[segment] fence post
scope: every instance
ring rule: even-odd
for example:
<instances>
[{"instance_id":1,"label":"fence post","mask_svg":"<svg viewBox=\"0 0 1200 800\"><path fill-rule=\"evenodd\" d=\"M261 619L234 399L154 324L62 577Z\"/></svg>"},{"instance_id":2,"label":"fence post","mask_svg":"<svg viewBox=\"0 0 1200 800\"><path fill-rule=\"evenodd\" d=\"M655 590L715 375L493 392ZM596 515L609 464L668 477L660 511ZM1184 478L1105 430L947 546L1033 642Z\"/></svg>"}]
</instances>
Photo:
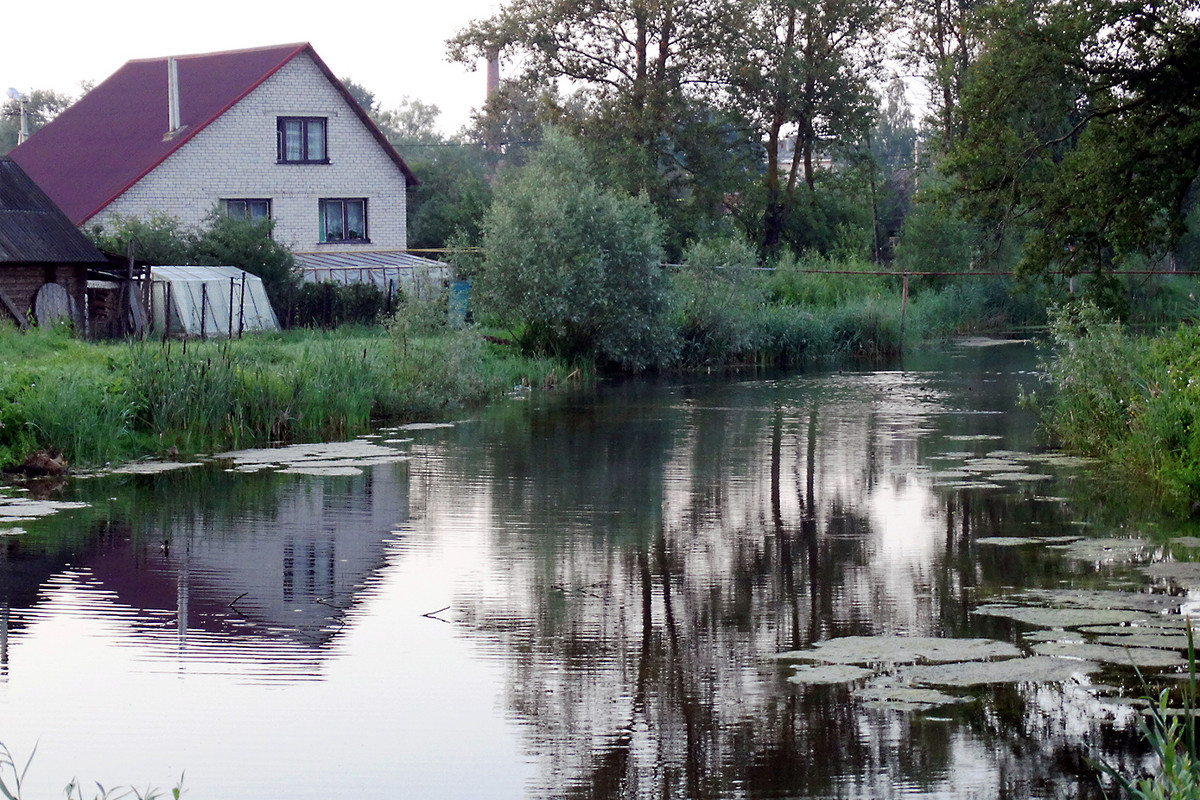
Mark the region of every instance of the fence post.
<instances>
[{"instance_id":1,"label":"fence post","mask_svg":"<svg viewBox=\"0 0 1200 800\"><path fill-rule=\"evenodd\" d=\"M909 285L909 273L903 273L902 298L901 321L900 332L902 341L905 332L906 316L906 309Z\"/></svg>"}]
</instances>

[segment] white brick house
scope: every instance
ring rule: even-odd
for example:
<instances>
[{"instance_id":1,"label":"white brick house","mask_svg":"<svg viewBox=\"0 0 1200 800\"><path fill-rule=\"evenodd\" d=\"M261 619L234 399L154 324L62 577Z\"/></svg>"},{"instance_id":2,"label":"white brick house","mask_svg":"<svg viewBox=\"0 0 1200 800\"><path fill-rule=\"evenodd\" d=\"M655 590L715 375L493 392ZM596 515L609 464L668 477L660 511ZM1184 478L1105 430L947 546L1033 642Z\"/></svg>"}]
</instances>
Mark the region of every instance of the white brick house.
<instances>
[{"instance_id":1,"label":"white brick house","mask_svg":"<svg viewBox=\"0 0 1200 800\"><path fill-rule=\"evenodd\" d=\"M317 257L336 254L344 261L352 253L371 254L377 264L381 253L397 253L407 248L406 190L417 178L308 43L246 50L131 61L10 154L77 225L104 224L117 215L136 218L162 213L195 227L214 211L275 220L274 237L296 252Z\"/></svg>"}]
</instances>

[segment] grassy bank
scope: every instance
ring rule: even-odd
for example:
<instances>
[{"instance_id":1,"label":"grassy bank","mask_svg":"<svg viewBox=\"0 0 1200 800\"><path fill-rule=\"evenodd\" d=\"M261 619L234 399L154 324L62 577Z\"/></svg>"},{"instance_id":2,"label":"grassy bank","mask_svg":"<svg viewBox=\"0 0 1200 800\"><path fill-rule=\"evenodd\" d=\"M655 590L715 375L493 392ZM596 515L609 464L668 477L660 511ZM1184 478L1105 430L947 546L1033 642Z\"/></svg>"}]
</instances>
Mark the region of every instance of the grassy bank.
<instances>
[{"instance_id":1,"label":"grassy bank","mask_svg":"<svg viewBox=\"0 0 1200 800\"><path fill-rule=\"evenodd\" d=\"M346 438L366 431L373 419L403 421L436 417L499 397L523 380L539 384L549 374L565 375L566 367L551 360L524 358L486 343L478 334L461 332L426 333L394 324L387 329L369 328L322 332L296 331L235 341L102 343L81 342L61 331L35 330L25 333L0 325L0 466L11 467L36 450L58 450L71 465L94 465L168 452L193 453L276 442Z\"/></svg>"},{"instance_id":2,"label":"grassy bank","mask_svg":"<svg viewBox=\"0 0 1200 800\"><path fill-rule=\"evenodd\" d=\"M1101 458L1139 481L1150 475L1154 490L1174 513L1193 514L1200 505L1200 332L1192 325L1180 325L1175 331L1149 336L1136 334L1120 324L1107 321L1094 306L1065 307L1055 315L1051 329L1052 352L1044 365L1047 389L1028 398L1039 411L1046 432L1065 449Z\"/></svg>"}]
</instances>

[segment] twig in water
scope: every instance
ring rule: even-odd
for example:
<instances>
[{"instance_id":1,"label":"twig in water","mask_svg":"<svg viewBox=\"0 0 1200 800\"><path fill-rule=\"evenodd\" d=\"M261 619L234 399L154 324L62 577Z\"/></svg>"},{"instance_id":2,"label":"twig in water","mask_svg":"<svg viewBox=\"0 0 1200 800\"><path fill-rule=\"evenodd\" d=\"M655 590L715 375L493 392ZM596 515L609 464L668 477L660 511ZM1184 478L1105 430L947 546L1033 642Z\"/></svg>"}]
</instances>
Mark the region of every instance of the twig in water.
<instances>
[{"instance_id":1,"label":"twig in water","mask_svg":"<svg viewBox=\"0 0 1200 800\"><path fill-rule=\"evenodd\" d=\"M436 615L438 615L446 611L450 610L451 606L446 606L446 607L430 612L421 615L424 617L436 620L444 623L451 624L448 620L443 619Z\"/></svg>"}]
</instances>

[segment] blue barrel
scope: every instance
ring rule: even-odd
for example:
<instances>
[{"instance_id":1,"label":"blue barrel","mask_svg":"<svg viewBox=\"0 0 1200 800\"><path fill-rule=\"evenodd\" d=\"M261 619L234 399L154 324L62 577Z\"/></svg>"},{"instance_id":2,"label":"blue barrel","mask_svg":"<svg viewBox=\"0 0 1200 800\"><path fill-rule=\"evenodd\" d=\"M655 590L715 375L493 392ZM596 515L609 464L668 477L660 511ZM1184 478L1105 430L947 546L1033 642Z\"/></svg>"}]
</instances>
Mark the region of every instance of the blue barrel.
<instances>
[{"instance_id":1,"label":"blue barrel","mask_svg":"<svg viewBox=\"0 0 1200 800\"><path fill-rule=\"evenodd\" d=\"M454 328L462 328L468 321L468 308L471 285L469 281L455 281L450 284L448 303L448 314L449 324Z\"/></svg>"}]
</instances>

